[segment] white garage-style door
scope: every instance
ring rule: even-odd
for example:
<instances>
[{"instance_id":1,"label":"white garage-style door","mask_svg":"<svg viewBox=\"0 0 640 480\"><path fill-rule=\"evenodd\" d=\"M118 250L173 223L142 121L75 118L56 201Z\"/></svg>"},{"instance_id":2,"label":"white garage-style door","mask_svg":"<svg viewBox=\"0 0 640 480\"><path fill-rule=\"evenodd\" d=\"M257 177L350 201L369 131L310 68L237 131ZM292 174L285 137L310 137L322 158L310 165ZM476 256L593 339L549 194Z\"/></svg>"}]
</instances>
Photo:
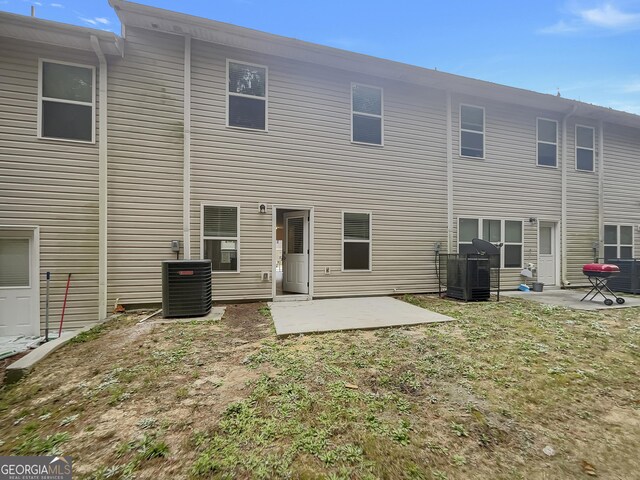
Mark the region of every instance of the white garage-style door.
<instances>
[{"instance_id":1,"label":"white garage-style door","mask_svg":"<svg viewBox=\"0 0 640 480\"><path fill-rule=\"evenodd\" d=\"M38 271L38 234L35 228L24 229L20 228L0 227L0 336L39 336L39 298Z\"/></svg>"}]
</instances>

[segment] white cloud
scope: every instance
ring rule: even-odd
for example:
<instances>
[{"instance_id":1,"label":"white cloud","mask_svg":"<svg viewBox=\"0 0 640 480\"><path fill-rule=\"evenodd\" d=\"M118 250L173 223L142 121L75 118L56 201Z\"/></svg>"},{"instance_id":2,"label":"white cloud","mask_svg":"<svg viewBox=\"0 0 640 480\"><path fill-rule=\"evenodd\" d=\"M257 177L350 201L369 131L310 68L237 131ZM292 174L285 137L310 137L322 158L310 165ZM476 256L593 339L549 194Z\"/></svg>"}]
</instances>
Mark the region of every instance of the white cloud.
<instances>
[{"instance_id":1,"label":"white cloud","mask_svg":"<svg viewBox=\"0 0 640 480\"><path fill-rule=\"evenodd\" d=\"M79 17L80 20L84 22L93 26L111 25L109 24L111 23L107 18L103 17L95 17L93 18Z\"/></svg>"},{"instance_id":2,"label":"white cloud","mask_svg":"<svg viewBox=\"0 0 640 480\"><path fill-rule=\"evenodd\" d=\"M37 1L32 3L34 3L34 5L38 6L42 6L43 4L41 2Z\"/></svg>"},{"instance_id":3,"label":"white cloud","mask_svg":"<svg viewBox=\"0 0 640 480\"><path fill-rule=\"evenodd\" d=\"M561 19L553 25L539 29L537 33L546 34L568 34L590 30L598 30L616 33L639 29L640 27L640 12L625 12L610 2L606 2L592 8L585 8L575 7L570 10L570 17L565 19Z\"/></svg>"},{"instance_id":4,"label":"white cloud","mask_svg":"<svg viewBox=\"0 0 640 480\"><path fill-rule=\"evenodd\" d=\"M50 6L56 8L64 8L64 5L63 5L59 3L51 3Z\"/></svg>"},{"instance_id":5,"label":"white cloud","mask_svg":"<svg viewBox=\"0 0 640 480\"><path fill-rule=\"evenodd\" d=\"M626 84L623 86L622 90L627 93L640 93L640 80L636 80Z\"/></svg>"},{"instance_id":6,"label":"white cloud","mask_svg":"<svg viewBox=\"0 0 640 480\"><path fill-rule=\"evenodd\" d=\"M587 23L598 27L615 29L622 28L635 27L640 26L640 14L636 13L627 13L623 12L611 4L607 3L599 7L583 10L578 12L582 19Z\"/></svg>"}]
</instances>

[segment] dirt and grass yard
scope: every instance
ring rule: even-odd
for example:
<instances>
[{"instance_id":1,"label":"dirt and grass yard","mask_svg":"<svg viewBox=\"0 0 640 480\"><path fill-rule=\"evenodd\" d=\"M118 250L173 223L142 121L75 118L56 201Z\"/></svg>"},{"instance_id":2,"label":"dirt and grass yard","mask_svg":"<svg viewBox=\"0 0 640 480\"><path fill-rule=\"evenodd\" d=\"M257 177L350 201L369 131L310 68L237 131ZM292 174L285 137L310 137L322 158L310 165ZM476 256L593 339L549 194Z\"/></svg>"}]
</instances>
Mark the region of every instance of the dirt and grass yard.
<instances>
[{"instance_id":1,"label":"dirt and grass yard","mask_svg":"<svg viewBox=\"0 0 640 480\"><path fill-rule=\"evenodd\" d=\"M25 380L0 392L0 455L63 454L73 456L75 478L277 478L550 479L579 478L640 479L640 309L581 312L510 299L497 303L466 304L424 296L407 296L404 300L456 318L455 322L400 328L275 338L268 308L263 304L229 305L222 321L164 324L138 323L143 314L127 314L82 335L41 363Z\"/></svg>"}]
</instances>

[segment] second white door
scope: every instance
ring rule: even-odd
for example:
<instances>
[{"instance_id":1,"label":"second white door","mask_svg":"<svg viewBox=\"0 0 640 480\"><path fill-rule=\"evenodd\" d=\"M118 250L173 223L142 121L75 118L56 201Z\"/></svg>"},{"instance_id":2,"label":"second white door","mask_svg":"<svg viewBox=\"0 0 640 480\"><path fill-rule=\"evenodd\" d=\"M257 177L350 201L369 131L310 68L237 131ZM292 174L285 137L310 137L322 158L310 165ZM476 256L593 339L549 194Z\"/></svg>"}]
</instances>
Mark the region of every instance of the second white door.
<instances>
[{"instance_id":1,"label":"second white door","mask_svg":"<svg viewBox=\"0 0 640 480\"><path fill-rule=\"evenodd\" d=\"M556 224L549 222L540 222L539 227L539 262L537 276L539 281L547 285L556 285L556 267L557 263L556 246Z\"/></svg>"},{"instance_id":2,"label":"second white door","mask_svg":"<svg viewBox=\"0 0 640 480\"><path fill-rule=\"evenodd\" d=\"M308 232L309 228L308 211L297 211L295 212L289 212L284 214L284 224L285 230L283 250L283 292L307 294L309 290L309 236Z\"/></svg>"}]
</instances>

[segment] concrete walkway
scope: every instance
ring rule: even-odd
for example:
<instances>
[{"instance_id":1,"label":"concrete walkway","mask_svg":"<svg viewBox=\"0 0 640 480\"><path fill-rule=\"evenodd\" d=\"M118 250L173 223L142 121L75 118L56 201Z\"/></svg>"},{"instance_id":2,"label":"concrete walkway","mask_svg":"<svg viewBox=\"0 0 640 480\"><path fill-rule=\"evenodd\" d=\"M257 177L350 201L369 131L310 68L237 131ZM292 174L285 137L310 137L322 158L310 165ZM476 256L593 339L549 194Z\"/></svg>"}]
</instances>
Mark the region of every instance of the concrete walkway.
<instances>
[{"instance_id":1,"label":"concrete walkway","mask_svg":"<svg viewBox=\"0 0 640 480\"><path fill-rule=\"evenodd\" d=\"M427 323L451 321L450 317L427 310L390 297L367 297L363 298L349 298L283 302L273 302L269 303L276 330L277 335L284 335L317 332L358 329L366 329Z\"/></svg>"},{"instance_id":2,"label":"concrete walkway","mask_svg":"<svg viewBox=\"0 0 640 480\"><path fill-rule=\"evenodd\" d=\"M586 289L567 289L563 290L552 290L540 292L504 291L499 292L501 296L522 298L553 306L560 306L580 310L604 310L617 308L640 307L640 299L637 295L621 294L616 293L616 295L621 296L625 299L625 303L622 305L615 303L611 306L604 305L602 296L597 296L593 301L586 300L582 302L579 300L589 291ZM612 295L607 296L613 299Z\"/></svg>"}]
</instances>

